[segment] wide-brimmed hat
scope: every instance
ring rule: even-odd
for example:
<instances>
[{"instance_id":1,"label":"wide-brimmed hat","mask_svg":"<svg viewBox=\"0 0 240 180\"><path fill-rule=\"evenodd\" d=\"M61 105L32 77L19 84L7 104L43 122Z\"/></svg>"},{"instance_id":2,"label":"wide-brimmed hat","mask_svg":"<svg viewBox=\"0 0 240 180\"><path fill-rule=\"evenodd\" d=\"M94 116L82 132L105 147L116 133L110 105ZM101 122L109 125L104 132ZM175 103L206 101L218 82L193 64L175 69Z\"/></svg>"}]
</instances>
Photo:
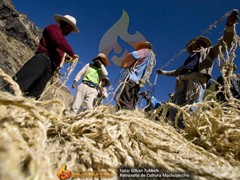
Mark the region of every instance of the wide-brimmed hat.
<instances>
[{"instance_id":1,"label":"wide-brimmed hat","mask_svg":"<svg viewBox=\"0 0 240 180\"><path fill-rule=\"evenodd\" d=\"M60 21L64 21L72 26L74 29L73 31L76 32L80 32L76 24L77 23L75 18L73 16L69 15L63 15L65 16L60 15L56 14L58 15L54 15L54 19L59 25Z\"/></svg>"},{"instance_id":2,"label":"wide-brimmed hat","mask_svg":"<svg viewBox=\"0 0 240 180\"><path fill-rule=\"evenodd\" d=\"M98 56L92 59L94 61L98 59L100 59L102 63L106 66L106 65L110 65L110 63L108 59L104 53L99 53Z\"/></svg>"},{"instance_id":3,"label":"wide-brimmed hat","mask_svg":"<svg viewBox=\"0 0 240 180\"><path fill-rule=\"evenodd\" d=\"M105 86L109 86L110 85L110 81L108 77L104 77L100 80L102 81L106 81L107 82Z\"/></svg>"},{"instance_id":4,"label":"wide-brimmed hat","mask_svg":"<svg viewBox=\"0 0 240 180\"><path fill-rule=\"evenodd\" d=\"M207 47L213 46L212 45L211 41L207 38L203 36L198 36L200 37L196 37L192 39L186 44L185 48L190 54L191 52L191 51L190 47L198 41L199 41L203 42L206 46Z\"/></svg>"},{"instance_id":5,"label":"wide-brimmed hat","mask_svg":"<svg viewBox=\"0 0 240 180\"><path fill-rule=\"evenodd\" d=\"M135 44L135 50L137 50L145 48L152 49L152 44L151 43L147 41L142 41L144 42L139 42Z\"/></svg>"}]
</instances>

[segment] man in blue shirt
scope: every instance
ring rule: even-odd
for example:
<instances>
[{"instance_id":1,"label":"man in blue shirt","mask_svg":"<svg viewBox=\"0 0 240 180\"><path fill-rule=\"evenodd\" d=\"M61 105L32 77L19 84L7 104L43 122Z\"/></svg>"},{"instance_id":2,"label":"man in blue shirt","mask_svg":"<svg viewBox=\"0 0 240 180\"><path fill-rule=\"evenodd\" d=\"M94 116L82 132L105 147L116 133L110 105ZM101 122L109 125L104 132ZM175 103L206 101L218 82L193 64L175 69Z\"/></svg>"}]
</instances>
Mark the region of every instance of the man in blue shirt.
<instances>
[{"instance_id":1,"label":"man in blue shirt","mask_svg":"<svg viewBox=\"0 0 240 180\"><path fill-rule=\"evenodd\" d=\"M122 82L122 91L121 91L117 100L117 108L118 110L123 109L134 110L138 101L138 91L139 93L141 87L148 81L149 81L149 77L156 62L155 55L153 51L152 52L152 47L151 43L147 42L141 42L137 43L135 47L135 51L134 51L130 53L124 58L122 64L120 65L124 68L127 68L129 72L127 76L124 78L124 82Z\"/></svg>"}]
</instances>

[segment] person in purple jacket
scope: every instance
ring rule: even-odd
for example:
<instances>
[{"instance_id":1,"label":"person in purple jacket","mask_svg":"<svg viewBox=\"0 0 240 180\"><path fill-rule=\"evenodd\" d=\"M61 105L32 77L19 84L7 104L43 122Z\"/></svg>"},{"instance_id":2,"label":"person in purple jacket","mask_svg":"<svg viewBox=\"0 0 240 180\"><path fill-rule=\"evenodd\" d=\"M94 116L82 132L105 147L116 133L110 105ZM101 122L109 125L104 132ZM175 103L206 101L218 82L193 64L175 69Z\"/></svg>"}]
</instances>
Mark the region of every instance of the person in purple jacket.
<instances>
[{"instance_id":1,"label":"person in purple jacket","mask_svg":"<svg viewBox=\"0 0 240 180\"><path fill-rule=\"evenodd\" d=\"M40 40L39 46L34 55L29 61L25 63L21 69L17 72L13 78L18 84L23 93L27 96L32 97L36 99L39 99L47 83L51 78L53 76L54 72L60 65L65 53L67 54L67 56L74 59L79 58L79 56L75 54L68 42L64 37L68 35L72 32L80 32L76 24L76 20L73 16L67 15L61 16L63 15L54 15L54 20L60 25L53 24L46 27L43 31L42 37Z\"/></svg>"}]
</instances>

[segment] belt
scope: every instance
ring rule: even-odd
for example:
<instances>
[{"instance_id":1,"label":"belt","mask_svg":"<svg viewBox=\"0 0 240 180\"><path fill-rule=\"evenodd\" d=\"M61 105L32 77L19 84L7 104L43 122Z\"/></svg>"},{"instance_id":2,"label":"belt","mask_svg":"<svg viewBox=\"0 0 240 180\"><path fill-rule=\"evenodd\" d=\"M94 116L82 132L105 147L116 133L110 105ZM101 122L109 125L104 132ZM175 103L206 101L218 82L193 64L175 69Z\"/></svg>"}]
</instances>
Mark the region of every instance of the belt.
<instances>
[{"instance_id":1,"label":"belt","mask_svg":"<svg viewBox=\"0 0 240 180\"><path fill-rule=\"evenodd\" d=\"M196 71L188 69L185 69L181 71L180 74L181 75L190 74L188 73L196 72Z\"/></svg>"},{"instance_id":2,"label":"belt","mask_svg":"<svg viewBox=\"0 0 240 180\"><path fill-rule=\"evenodd\" d=\"M197 71L191 70L186 70L187 73L195 72Z\"/></svg>"},{"instance_id":3,"label":"belt","mask_svg":"<svg viewBox=\"0 0 240 180\"><path fill-rule=\"evenodd\" d=\"M85 84L89 86L89 87L96 88L97 90L98 86L96 85L95 85L89 81L82 81L84 85Z\"/></svg>"},{"instance_id":4,"label":"belt","mask_svg":"<svg viewBox=\"0 0 240 180\"><path fill-rule=\"evenodd\" d=\"M42 55L48 59L50 60L49 55L45 53L41 52L36 52L36 54Z\"/></svg>"}]
</instances>

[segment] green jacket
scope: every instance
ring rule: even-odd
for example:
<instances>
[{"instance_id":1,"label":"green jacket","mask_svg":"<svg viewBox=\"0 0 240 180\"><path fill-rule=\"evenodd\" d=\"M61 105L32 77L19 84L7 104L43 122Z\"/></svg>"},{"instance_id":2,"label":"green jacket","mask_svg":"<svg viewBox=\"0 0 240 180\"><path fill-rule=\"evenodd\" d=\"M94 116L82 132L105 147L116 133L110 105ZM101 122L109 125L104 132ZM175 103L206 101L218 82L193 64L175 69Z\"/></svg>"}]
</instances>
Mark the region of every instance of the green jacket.
<instances>
[{"instance_id":1,"label":"green jacket","mask_svg":"<svg viewBox=\"0 0 240 180\"><path fill-rule=\"evenodd\" d=\"M76 82L78 82L81 77L84 81L88 81L96 85L99 85L100 80L105 76L109 75L108 74L108 73L104 65L100 65L102 66L100 67L99 68L92 64L89 63L87 64L79 71L74 80Z\"/></svg>"}]
</instances>

